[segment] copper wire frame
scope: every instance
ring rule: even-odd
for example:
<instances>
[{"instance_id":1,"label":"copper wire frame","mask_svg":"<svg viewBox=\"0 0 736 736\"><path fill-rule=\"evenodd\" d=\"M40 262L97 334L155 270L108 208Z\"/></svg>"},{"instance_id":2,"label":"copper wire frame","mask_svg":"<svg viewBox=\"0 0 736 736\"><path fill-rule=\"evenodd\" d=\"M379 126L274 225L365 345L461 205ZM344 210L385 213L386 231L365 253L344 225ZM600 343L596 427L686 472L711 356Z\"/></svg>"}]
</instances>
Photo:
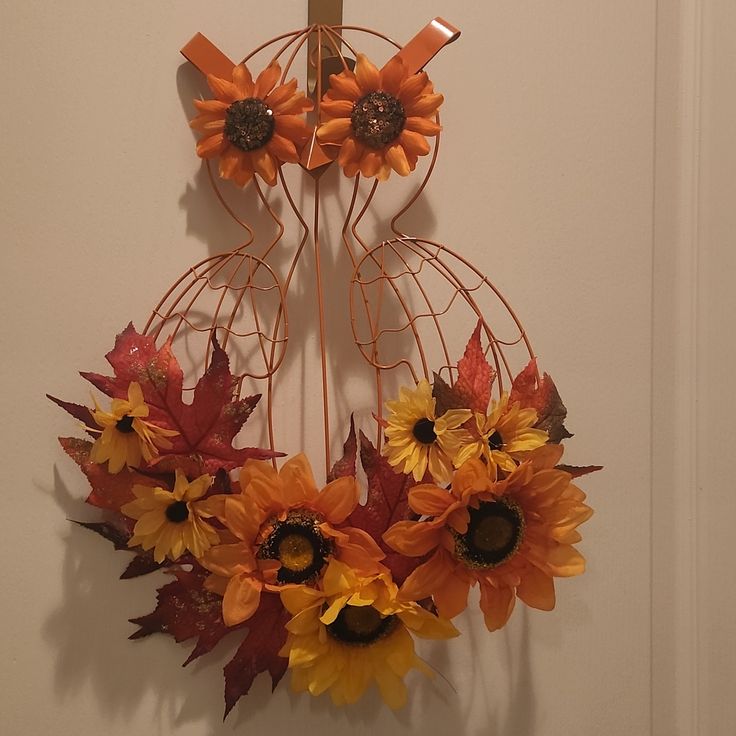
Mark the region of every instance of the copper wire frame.
<instances>
[{"instance_id":1,"label":"copper wire frame","mask_svg":"<svg viewBox=\"0 0 736 736\"><path fill-rule=\"evenodd\" d=\"M371 248L359 229L380 186L391 186L391 180L382 185L374 181L364 201L359 205L361 174L356 175L340 237L353 269L350 285L350 323L355 346L373 371L375 383L376 446L381 447L383 406L386 374L400 369L414 383L437 372L452 384L459 355L451 352L443 320L453 309L464 308L469 315L466 339L479 319L489 361L496 371L495 390L500 396L522 365L506 356L509 348L520 345L525 350L524 363L535 356L522 322L496 286L474 265L442 243L406 234L399 222L424 192L436 166L441 136L436 135L425 175L407 202L388 221L391 237ZM299 224L300 234L285 276L281 277L267 260L284 237L286 227L255 178L240 196L255 197L275 226L275 233L258 257L248 252L255 240L255 231L229 204L209 161L205 161L208 179L220 205L246 234L245 240L232 250L203 259L190 268L169 288L153 310L143 331L157 339L193 332L215 335L223 347L236 340L249 346L248 367L238 375L240 390L246 378L265 383L264 396L269 447L278 451L274 422L275 375L284 361L289 339L288 296L295 270L310 239L313 247L314 298L318 315L325 464L326 474L331 466L331 424L328 369L329 338L326 321L320 235L321 171L311 172L314 185L311 212L301 212L281 170L274 190L279 190ZM284 61L281 83L285 81L310 35L316 35L315 55L307 61L316 68L315 120L319 120L319 106L323 91L322 65L326 50L346 69L350 68L343 47L354 56L357 48L345 34L371 34L399 51L402 46L376 30L348 25L314 25L278 36L252 50L242 61L246 63L258 54L282 42L270 59ZM498 335L480 301L489 298L508 320L514 332L505 339ZM216 294L215 312L194 317L202 294ZM439 345L440 364L433 364L425 346L433 340ZM439 305L426 279L447 289L447 295ZM275 319L265 313L257 300L267 298L276 303ZM407 342L401 355L389 357L391 343L399 338ZM252 323L246 330L239 323L247 313ZM209 361L212 342L209 338L203 368ZM223 312L226 296L234 300L234 306Z\"/></svg>"}]
</instances>

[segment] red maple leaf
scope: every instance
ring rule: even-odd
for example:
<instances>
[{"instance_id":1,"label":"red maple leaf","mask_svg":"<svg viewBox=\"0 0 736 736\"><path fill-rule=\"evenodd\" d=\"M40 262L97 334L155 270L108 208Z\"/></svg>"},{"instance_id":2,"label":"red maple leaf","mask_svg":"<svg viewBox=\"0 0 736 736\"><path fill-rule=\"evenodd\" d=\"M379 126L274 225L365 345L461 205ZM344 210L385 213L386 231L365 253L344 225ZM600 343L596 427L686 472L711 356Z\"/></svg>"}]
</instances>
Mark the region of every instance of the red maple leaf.
<instances>
[{"instance_id":1,"label":"red maple leaf","mask_svg":"<svg viewBox=\"0 0 736 736\"><path fill-rule=\"evenodd\" d=\"M261 602L257 611L245 624L248 628L248 633L231 661L224 667L225 685L225 706L224 717L226 717L239 698L248 693L257 675L262 672L269 672L274 690L287 669L288 659L278 655L286 640L287 634L285 626L291 616L282 605L279 595L269 593L261 595Z\"/></svg>"},{"instance_id":2,"label":"red maple leaf","mask_svg":"<svg viewBox=\"0 0 736 736\"><path fill-rule=\"evenodd\" d=\"M205 471L214 473L219 468L230 470L243 464L248 458L267 459L281 454L258 448L233 448L232 442L260 399L260 395L237 399L238 381L230 372L228 356L213 337L213 349L211 361L204 374L195 387L191 405L182 400L183 372L171 349L171 338L159 350L151 336L138 334L131 324L117 337L114 349L105 356L115 371L113 377L92 373L81 374L102 392L113 398L126 398L130 382L140 383L144 398L150 409L149 421L157 425L178 431L178 435L171 438L172 449L162 450L162 454L200 455Z\"/></svg>"},{"instance_id":3,"label":"red maple leaf","mask_svg":"<svg viewBox=\"0 0 736 736\"><path fill-rule=\"evenodd\" d=\"M482 348L480 338L482 323L480 319L469 340L463 356L458 363L458 378L453 387L454 392L463 403L463 407L484 414L486 413L490 399L492 382L495 378L495 372L488 362Z\"/></svg>"},{"instance_id":4,"label":"red maple leaf","mask_svg":"<svg viewBox=\"0 0 736 736\"><path fill-rule=\"evenodd\" d=\"M339 460L335 462L327 478L328 483L338 478L347 476L356 477L357 443L354 420L351 414L349 433L343 447L343 456Z\"/></svg>"},{"instance_id":5,"label":"red maple leaf","mask_svg":"<svg viewBox=\"0 0 736 736\"><path fill-rule=\"evenodd\" d=\"M190 573L177 568L172 570L176 579L160 588L157 594L157 605L154 611L144 616L129 620L140 628L128 638L137 639L156 633L163 633L172 636L178 643L197 637L196 645L185 662L184 666L200 656L212 650L221 639L236 628L226 626L222 618L222 598L204 589L203 584L209 573L196 565Z\"/></svg>"},{"instance_id":6,"label":"red maple leaf","mask_svg":"<svg viewBox=\"0 0 736 736\"><path fill-rule=\"evenodd\" d=\"M565 439L573 436L564 426L567 410L563 403L552 378L545 372L540 378L535 357L528 364L516 377L513 381L509 399L509 403L519 402L522 408L534 408L537 412L538 419L535 427L547 431L551 442L558 443Z\"/></svg>"},{"instance_id":7,"label":"red maple leaf","mask_svg":"<svg viewBox=\"0 0 736 736\"><path fill-rule=\"evenodd\" d=\"M360 432L360 451L361 463L367 477L368 489L366 504L357 506L349 518L349 525L362 529L371 535L387 556L382 562L391 570L394 580L399 584L421 563L421 559L407 557L396 552L383 541L383 534L395 522L415 517L408 506L408 490L416 484L412 476L396 472L380 454L363 432Z\"/></svg>"},{"instance_id":8,"label":"red maple leaf","mask_svg":"<svg viewBox=\"0 0 736 736\"><path fill-rule=\"evenodd\" d=\"M119 511L122 505L135 499L132 491L133 485L145 485L154 487L161 484L160 480L133 470L112 474L107 471L107 466L92 462L89 457L92 446L90 441L74 438L59 438L60 443L67 454L78 464L90 483L92 490L85 502L97 507L114 511Z\"/></svg>"}]
</instances>

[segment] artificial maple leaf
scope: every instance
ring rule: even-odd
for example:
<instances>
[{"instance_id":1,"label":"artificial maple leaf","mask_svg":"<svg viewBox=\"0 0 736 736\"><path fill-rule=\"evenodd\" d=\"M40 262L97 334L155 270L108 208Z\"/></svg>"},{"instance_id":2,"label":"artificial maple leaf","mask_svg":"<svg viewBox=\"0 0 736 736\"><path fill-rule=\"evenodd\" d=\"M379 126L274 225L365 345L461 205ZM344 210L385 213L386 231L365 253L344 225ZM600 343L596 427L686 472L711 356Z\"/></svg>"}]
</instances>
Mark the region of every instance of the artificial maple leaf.
<instances>
[{"instance_id":1,"label":"artificial maple leaf","mask_svg":"<svg viewBox=\"0 0 736 736\"><path fill-rule=\"evenodd\" d=\"M213 473L220 468L230 470L241 465L248 459L268 459L282 454L258 448L233 448L232 442L260 399L260 395L237 399L238 381L229 370L229 359L213 335L213 348L211 361L204 374L195 387L191 405L182 401L183 372L171 349L171 337L159 350L151 336L138 334L131 324L116 339L115 347L105 356L115 371L114 378L94 373L81 374L102 392L113 398L126 398L130 382L136 381L141 387L144 399L150 410L148 421L165 428L175 430L178 434L170 439L172 446L160 454L199 455L207 472Z\"/></svg>"},{"instance_id":2,"label":"artificial maple leaf","mask_svg":"<svg viewBox=\"0 0 736 736\"><path fill-rule=\"evenodd\" d=\"M383 542L383 533L396 522L414 517L408 504L408 490L417 483L412 476L396 472L380 454L363 432L360 432L360 451L361 463L367 479L368 489L366 503L356 507L349 518L349 525L362 529L372 536L387 556L382 562L391 570L394 579L399 585L422 560L417 558L410 558L399 554Z\"/></svg>"},{"instance_id":3,"label":"artificial maple leaf","mask_svg":"<svg viewBox=\"0 0 736 736\"><path fill-rule=\"evenodd\" d=\"M240 697L248 693L256 677L259 673L268 671L271 677L273 691L285 673L288 665L288 659L278 655L286 640L287 634L285 626L291 617L283 606L278 594L269 593L261 595L261 602L257 611L246 623L248 632L231 661L224 667L225 685L225 706L224 717L226 717Z\"/></svg>"},{"instance_id":4,"label":"artificial maple leaf","mask_svg":"<svg viewBox=\"0 0 736 736\"><path fill-rule=\"evenodd\" d=\"M130 579L151 573L170 564L168 558L161 563L156 562L153 557L153 550L146 551L132 549L128 546L128 542L132 535L133 520L120 516L111 520L100 522L87 522L73 521L78 525L96 533L113 543L115 549L134 553L134 557L121 575L121 579ZM183 558L179 558L180 563L189 561Z\"/></svg>"},{"instance_id":5,"label":"artificial maple leaf","mask_svg":"<svg viewBox=\"0 0 736 736\"><path fill-rule=\"evenodd\" d=\"M357 442L355 430L354 419L351 414L349 433L343 447L343 454L342 458L335 462L327 478L328 483L338 478L350 476L355 478L356 472L357 450Z\"/></svg>"},{"instance_id":6,"label":"artificial maple leaf","mask_svg":"<svg viewBox=\"0 0 736 736\"><path fill-rule=\"evenodd\" d=\"M157 605L154 611L144 616L129 620L140 628L128 638L137 639L156 633L170 634L178 643L197 637L196 645L185 662L184 666L200 656L212 650L219 641L236 627L227 627L222 618L222 598L204 589L203 584L209 573L195 564L192 571L188 572L177 568L173 569L175 580L161 587L157 594Z\"/></svg>"},{"instance_id":7,"label":"artificial maple leaf","mask_svg":"<svg viewBox=\"0 0 736 736\"><path fill-rule=\"evenodd\" d=\"M61 400L49 394L45 394L48 398L81 422L90 434L94 436L95 432L89 430L98 427L89 408L85 406Z\"/></svg>"},{"instance_id":8,"label":"artificial maple leaf","mask_svg":"<svg viewBox=\"0 0 736 736\"><path fill-rule=\"evenodd\" d=\"M483 414L486 413L490 399L492 382L495 378L495 372L488 362L482 348L480 339L482 324L480 319L468 342L463 356L458 362L458 378L453 387L456 393L464 403L464 407Z\"/></svg>"},{"instance_id":9,"label":"artificial maple leaf","mask_svg":"<svg viewBox=\"0 0 736 736\"><path fill-rule=\"evenodd\" d=\"M576 478L602 470L603 466L592 465L586 466L576 466L561 464L562 465L557 465L555 469L561 470L570 474L572 478Z\"/></svg>"},{"instance_id":10,"label":"artificial maple leaf","mask_svg":"<svg viewBox=\"0 0 736 736\"><path fill-rule=\"evenodd\" d=\"M467 408L461 395L457 392L455 388L445 381L439 374L435 372L433 378L432 394L435 400L435 412L436 416L440 416L449 410Z\"/></svg>"},{"instance_id":11,"label":"artificial maple leaf","mask_svg":"<svg viewBox=\"0 0 736 736\"><path fill-rule=\"evenodd\" d=\"M513 381L509 399L510 404L517 402L524 408L535 408L538 418L535 427L544 430L548 433L550 442L558 443L565 439L573 436L564 425L564 421L567 415L567 410L562 401L552 378L546 373L540 378L535 359L534 357Z\"/></svg>"},{"instance_id":12,"label":"artificial maple leaf","mask_svg":"<svg viewBox=\"0 0 736 736\"><path fill-rule=\"evenodd\" d=\"M161 483L154 478L140 473L134 470L114 474L110 474L107 470L107 466L92 462L89 457L92 446L91 442L75 438L59 438L60 443L65 451L80 467L88 479L92 489L85 502L100 508L118 511L122 505L135 499L132 490L134 485L156 486Z\"/></svg>"}]
</instances>

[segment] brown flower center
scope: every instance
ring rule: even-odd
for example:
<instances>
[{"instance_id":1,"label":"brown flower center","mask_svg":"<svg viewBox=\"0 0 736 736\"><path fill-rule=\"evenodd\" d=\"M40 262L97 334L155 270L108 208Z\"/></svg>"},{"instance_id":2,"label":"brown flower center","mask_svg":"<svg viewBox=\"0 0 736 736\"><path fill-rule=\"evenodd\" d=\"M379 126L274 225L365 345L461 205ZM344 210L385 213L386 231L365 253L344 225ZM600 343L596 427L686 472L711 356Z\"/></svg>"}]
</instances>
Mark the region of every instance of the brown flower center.
<instances>
[{"instance_id":1,"label":"brown flower center","mask_svg":"<svg viewBox=\"0 0 736 736\"><path fill-rule=\"evenodd\" d=\"M413 428L412 433L416 440L421 443L429 445L436 441L437 437L434 429L435 425L434 421L427 418L422 418L416 422Z\"/></svg>"},{"instance_id":2,"label":"brown flower center","mask_svg":"<svg viewBox=\"0 0 736 736\"><path fill-rule=\"evenodd\" d=\"M501 449L504 444L503 439L500 433L496 430L488 437L488 445L491 450L496 451Z\"/></svg>"},{"instance_id":3,"label":"brown flower center","mask_svg":"<svg viewBox=\"0 0 736 736\"><path fill-rule=\"evenodd\" d=\"M270 140L274 133L275 123L273 112L260 98L248 98L234 102L226 109L224 134L232 145L244 151L252 151L262 147Z\"/></svg>"},{"instance_id":4,"label":"brown flower center","mask_svg":"<svg viewBox=\"0 0 736 736\"><path fill-rule=\"evenodd\" d=\"M183 501L175 501L175 502L166 507L165 514L167 519L173 523L181 523L187 520L189 516L189 511L187 503Z\"/></svg>"},{"instance_id":5,"label":"brown flower center","mask_svg":"<svg viewBox=\"0 0 736 736\"><path fill-rule=\"evenodd\" d=\"M403 130L406 120L404 107L398 99L382 91L376 91L370 93L359 100L354 104L351 116L351 122L355 138L370 148L377 149L382 148L395 140Z\"/></svg>"},{"instance_id":6,"label":"brown flower center","mask_svg":"<svg viewBox=\"0 0 736 736\"><path fill-rule=\"evenodd\" d=\"M507 561L517 552L522 542L524 529L524 518L521 509L511 501L505 499L501 501L481 502L478 508L468 508L470 518L467 531L463 535L451 529L455 542L455 557L463 562L469 567L478 569L495 567Z\"/></svg>"},{"instance_id":7,"label":"brown flower center","mask_svg":"<svg viewBox=\"0 0 736 736\"><path fill-rule=\"evenodd\" d=\"M307 510L298 509L290 511L285 520L272 519L270 530L259 548L257 556L262 559L276 559L282 564L277 573L277 582L282 583L305 583L315 580L325 564L326 559L332 552L332 542L323 536L319 527L322 519Z\"/></svg>"},{"instance_id":8,"label":"brown flower center","mask_svg":"<svg viewBox=\"0 0 736 736\"><path fill-rule=\"evenodd\" d=\"M130 433L134 431L133 427L133 423L134 417L129 415L124 415L121 419L117 421L115 426L117 430L123 433Z\"/></svg>"},{"instance_id":9,"label":"brown flower center","mask_svg":"<svg viewBox=\"0 0 736 736\"><path fill-rule=\"evenodd\" d=\"M334 622L326 627L329 634L334 638L346 644L363 646L369 645L386 636L393 631L398 622L394 615L383 616L379 611L372 606L358 606L346 605L341 610Z\"/></svg>"}]
</instances>

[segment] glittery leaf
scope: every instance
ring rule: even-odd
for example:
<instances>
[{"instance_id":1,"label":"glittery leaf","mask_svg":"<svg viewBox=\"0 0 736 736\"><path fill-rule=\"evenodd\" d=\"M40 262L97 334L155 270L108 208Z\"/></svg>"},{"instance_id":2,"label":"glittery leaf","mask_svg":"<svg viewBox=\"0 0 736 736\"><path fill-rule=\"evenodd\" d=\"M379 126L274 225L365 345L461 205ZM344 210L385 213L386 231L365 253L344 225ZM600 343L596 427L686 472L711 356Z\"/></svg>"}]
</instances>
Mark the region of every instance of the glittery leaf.
<instances>
[{"instance_id":1,"label":"glittery leaf","mask_svg":"<svg viewBox=\"0 0 736 736\"><path fill-rule=\"evenodd\" d=\"M482 322L479 321L467 345L463 356L458 363L458 378L453 387L455 392L464 403L463 408L468 408L474 411L485 414L488 408L491 392L491 386L495 376L495 372L488 362L483 351L480 338Z\"/></svg>"},{"instance_id":2,"label":"glittery leaf","mask_svg":"<svg viewBox=\"0 0 736 736\"><path fill-rule=\"evenodd\" d=\"M91 492L86 500L91 505L110 510L118 511L122 505L134 499L132 491L133 484L155 486L161 483L153 478L141 474L135 471L125 470L116 474L109 474L106 466L89 461L89 454L92 446L91 442L75 438L59 438L60 443L65 451L80 467L88 479L92 488Z\"/></svg>"},{"instance_id":3,"label":"glittery leaf","mask_svg":"<svg viewBox=\"0 0 736 736\"><path fill-rule=\"evenodd\" d=\"M564 421L567 415L567 411L552 379L546 372L540 379L536 363L536 359L532 359L520 374L513 381L509 399L509 403L519 402L522 408L533 408L537 411L538 419L535 427L547 431L551 442L558 443L565 439L573 436L564 425Z\"/></svg>"},{"instance_id":4,"label":"glittery leaf","mask_svg":"<svg viewBox=\"0 0 736 736\"><path fill-rule=\"evenodd\" d=\"M159 426L175 430L178 434L170 439L172 447L161 451L161 456L168 454L187 455L199 455L205 470L212 473L221 468L230 470L241 465L249 458L267 459L280 454L257 448L234 448L231 444L260 399L259 395L237 399L237 379L230 373L228 356L213 337L212 360L195 388L191 405L182 401L183 372L171 349L171 339L158 349L152 337L138 334L130 324L116 339L115 348L105 356L114 369L114 378L94 373L81 374L100 390L113 398L126 398L130 382L137 381L142 388L144 399L150 408L149 421Z\"/></svg>"},{"instance_id":5,"label":"glittery leaf","mask_svg":"<svg viewBox=\"0 0 736 736\"><path fill-rule=\"evenodd\" d=\"M133 639L143 638L154 633L163 633L171 635L178 643L197 637L196 645L183 665L210 651L228 632L235 630L226 626L222 619L222 597L204 590L203 583L209 573L196 565L192 573L178 569L174 570L175 580L158 589L156 609L147 615L129 620L140 628L128 638Z\"/></svg>"},{"instance_id":6,"label":"glittery leaf","mask_svg":"<svg viewBox=\"0 0 736 736\"><path fill-rule=\"evenodd\" d=\"M355 430L354 419L351 414L350 421L350 428L348 436L343 447L343 454L342 458L335 462L327 478L327 482L331 482L337 478L356 475L357 447L357 442Z\"/></svg>"},{"instance_id":7,"label":"glittery leaf","mask_svg":"<svg viewBox=\"0 0 736 736\"><path fill-rule=\"evenodd\" d=\"M49 394L45 394L48 398L81 422L86 427L93 428L97 427L91 412L88 407L61 400ZM94 433L87 432L95 437Z\"/></svg>"},{"instance_id":8,"label":"glittery leaf","mask_svg":"<svg viewBox=\"0 0 736 736\"><path fill-rule=\"evenodd\" d=\"M409 557L399 554L385 544L382 537L384 532L397 521L414 518L408 504L408 491L416 483L411 475L397 473L380 454L363 432L360 432L360 453L362 466L367 478L368 488L366 503L357 507L349 518L349 525L360 528L370 534L386 554L386 558L382 561L391 571L396 582L400 584L423 560Z\"/></svg>"},{"instance_id":9,"label":"glittery leaf","mask_svg":"<svg viewBox=\"0 0 736 736\"><path fill-rule=\"evenodd\" d=\"M268 672L271 677L273 691L287 669L288 659L277 654L286 641L287 632L285 628L290 616L281 603L280 598L277 594L263 594L257 612L246 622L248 633L233 658L224 668L225 682L225 718L239 698L248 693L256 676L262 672Z\"/></svg>"}]
</instances>

